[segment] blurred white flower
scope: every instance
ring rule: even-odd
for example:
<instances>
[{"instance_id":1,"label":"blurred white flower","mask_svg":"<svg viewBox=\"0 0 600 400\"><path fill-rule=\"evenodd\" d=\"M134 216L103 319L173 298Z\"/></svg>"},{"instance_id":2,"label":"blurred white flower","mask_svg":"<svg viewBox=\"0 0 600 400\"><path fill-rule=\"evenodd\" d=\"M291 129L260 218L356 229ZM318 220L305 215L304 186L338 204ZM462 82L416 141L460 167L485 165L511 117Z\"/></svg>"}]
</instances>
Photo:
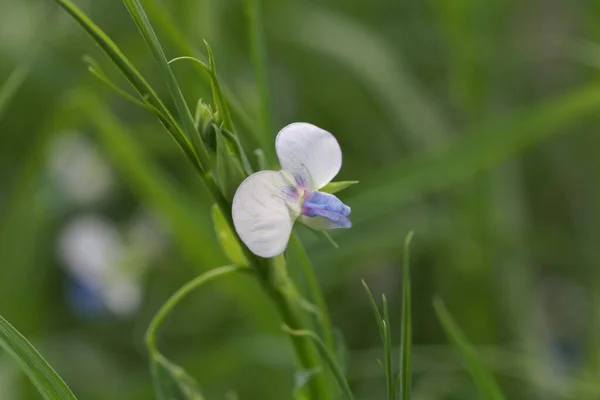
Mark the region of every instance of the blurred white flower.
<instances>
[{"instance_id":1,"label":"blurred white flower","mask_svg":"<svg viewBox=\"0 0 600 400\"><path fill-rule=\"evenodd\" d=\"M156 232L160 232L157 222L151 219L147 213L140 213L129 228L132 240L128 241L117 231L116 227L104 219L91 215L79 217L69 223L60 236L58 247L60 257L68 271L75 279L73 300L82 303L80 308L94 310L97 297L109 311L120 316L126 316L135 313L139 308L143 293L141 279L148 267L164 248L164 235L154 235L146 230L153 226Z\"/></svg>"},{"instance_id":2,"label":"blurred white flower","mask_svg":"<svg viewBox=\"0 0 600 400\"><path fill-rule=\"evenodd\" d=\"M320 230L352 227L348 217L351 210L334 195L318 191L337 175L342 166L342 154L339 144L332 134L309 123L293 123L283 128L277 136L275 145L282 171L260 171L245 179L235 193L232 206L232 215L235 228L241 239L252 252L261 257L272 257L283 252L287 246L294 222L298 219L309 227Z\"/></svg>"},{"instance_id":3,"label":"blurred white flower","mask_svg":"<svg viewBox=\"0 0 600 400\"><path fill-rule=\"evenodd\" d=\"M50 175L66 199L80 205L88 204L100 200L110 193L114 185L114 180L110 168L98 153L94 145L82 134L73 132L60 135L50 145L48 163Z\"/></svg>"}]
</instances>

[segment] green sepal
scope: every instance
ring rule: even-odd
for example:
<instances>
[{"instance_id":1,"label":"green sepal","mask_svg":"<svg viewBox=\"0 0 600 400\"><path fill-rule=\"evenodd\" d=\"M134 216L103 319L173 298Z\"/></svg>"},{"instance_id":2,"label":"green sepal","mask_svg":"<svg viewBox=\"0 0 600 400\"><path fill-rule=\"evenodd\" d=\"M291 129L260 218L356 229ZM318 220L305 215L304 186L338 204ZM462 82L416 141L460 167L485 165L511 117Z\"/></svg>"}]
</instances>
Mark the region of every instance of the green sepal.
<instances>
[{"instance_id":1,"label":"green sepal","mask_svg":"<svg viewBox=\"0 0 600 400\"><path fill-rule=\"evenodd\" d=\"M323 187L324 188L319 189L320 192L324 192L326 193L333 194L355 184L359 183L359 181L341 181L337 182L331 182Z\"/></svg>"},{"instance_id":2,"label":"green sepal","mask_svg":"<svg viewBox=\"0 0 600 400\"><path fill-rule=\"evenodd\" d=\"M215 203L212 208L212 218L218 240L227 258L234 264L238 266L245 266L249 265L248 261L244 255L241 247L236 237L230 228L219 207Z\"/></svg>"}]
</instances>

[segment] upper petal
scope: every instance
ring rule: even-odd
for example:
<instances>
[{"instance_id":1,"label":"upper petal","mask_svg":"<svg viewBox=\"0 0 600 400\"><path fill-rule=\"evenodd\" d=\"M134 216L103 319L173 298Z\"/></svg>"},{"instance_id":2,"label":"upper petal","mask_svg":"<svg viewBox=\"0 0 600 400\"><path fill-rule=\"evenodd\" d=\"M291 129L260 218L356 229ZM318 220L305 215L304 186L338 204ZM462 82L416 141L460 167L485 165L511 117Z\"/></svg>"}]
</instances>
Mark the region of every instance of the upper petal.
<instances>
[{"instance_id":1,"label":"upper petal","mask_svg":"<svg viewBox=\"0 0 600 400\"><path fill-rule=\"evenodd\" d=\"M291 172L300 184L305 183L310 190L317 190L329 183L338 173L342 164L342 155L340 147L336 139L331 133L309 123L298 122L285 126L278 134L276 140L276 151L281 165L283 169Z\"/></svg>"},{"instance_id":2,"label":"upper petal","mask_svg":"<svg viewBox=\"0 0 600 400\"><path fill-rule=\"evenodd\" d=\"M291 233L293 224L300 212L300 202L294 187L286 180L283 173L274 171L260 171L245 179L235 193L232 205L232 216L235 228L242 241L256 255L267 258L280 254L285 250Z\"/></svg>"}]
</instances>

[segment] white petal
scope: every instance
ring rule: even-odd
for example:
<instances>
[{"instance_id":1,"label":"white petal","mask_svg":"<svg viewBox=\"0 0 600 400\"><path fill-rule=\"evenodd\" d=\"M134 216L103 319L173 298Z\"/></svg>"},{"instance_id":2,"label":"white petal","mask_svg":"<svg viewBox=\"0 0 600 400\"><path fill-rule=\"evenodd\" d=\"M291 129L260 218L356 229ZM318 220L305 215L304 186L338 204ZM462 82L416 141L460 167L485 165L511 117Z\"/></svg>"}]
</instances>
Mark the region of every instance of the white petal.
<instances>
[{"instance_id":1,"label":"white petal","mask_svg":"<svg viewBox=\"0 0 600 400\"><path fill-rule=\"evenodd\" d=\"M284 127L278 134L276 140L276 151L281 165L283 169L291 172L296 178L303 177L309 179L306 183L311 190L317 190L329 183L339 172L342 162L342 154L338 142L332 134L309 123L297 122Z\"/></svg>"},{"instance_id":2,"label":"white petal","mask_svg":"<svg viewBox=\"0 0 600 400\"><path fill-rule=\"evenodd\" d=\"M292 229L293 223L300 213L301 205L299 200L288 180L286 180L282 172L270 171L260 171L245 179L237 190L233 199L232 210L232 215L235 228L241 239L250 250L257 255L266 258L281 254L286 248Z\"/></svg>"}]
</instances>

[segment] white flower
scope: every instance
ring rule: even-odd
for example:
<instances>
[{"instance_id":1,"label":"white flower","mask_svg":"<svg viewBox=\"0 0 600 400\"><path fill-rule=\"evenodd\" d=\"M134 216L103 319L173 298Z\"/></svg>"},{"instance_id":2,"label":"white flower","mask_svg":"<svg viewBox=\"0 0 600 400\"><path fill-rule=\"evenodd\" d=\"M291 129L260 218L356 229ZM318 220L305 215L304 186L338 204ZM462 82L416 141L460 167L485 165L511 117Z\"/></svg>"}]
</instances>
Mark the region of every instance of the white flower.
<instances>
[{"instance_id":1,"label":"white flower","mask_svg":"<svg viewBox=\"0 0 600 400\"><path fill-rule=\"evenodd\" d=\"M277 136L275 145L282 171L260 171L245 179L235 193L232 206L232 215L235 228L241 239L250 250L257 255L266 258L281 254L287 246L294 222L298 219L309 227L320 230L338 228L348 228L352 225L348 218L351 210L339 200L336 196L318 191L330 182L341 169L342 157L340 146L334 136L328 132L311 124L298 122L284 127Z\"/></svg>"}]
</instances>

